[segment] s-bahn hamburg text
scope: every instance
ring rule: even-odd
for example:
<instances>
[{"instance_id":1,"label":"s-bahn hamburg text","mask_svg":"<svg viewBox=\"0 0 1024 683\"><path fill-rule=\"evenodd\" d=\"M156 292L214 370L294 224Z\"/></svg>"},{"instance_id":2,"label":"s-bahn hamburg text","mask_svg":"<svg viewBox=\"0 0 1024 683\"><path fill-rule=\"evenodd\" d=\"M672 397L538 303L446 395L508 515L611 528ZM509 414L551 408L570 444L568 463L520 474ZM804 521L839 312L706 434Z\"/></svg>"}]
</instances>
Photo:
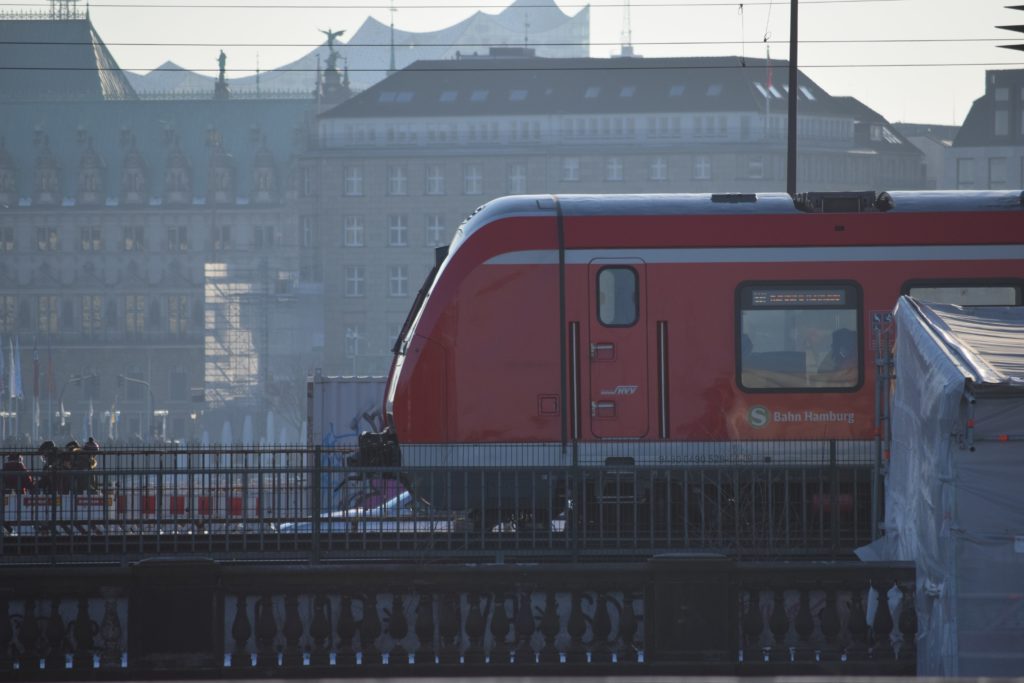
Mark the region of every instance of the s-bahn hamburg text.
<instances>
[{"instance_id":1,"label":"s-bahn hamburg text","mask_svg":"<svg viewBox=\"0 0 1024 683\"><path fill-rule=\"evenodd\" d=\"M672 453L691 442L724 444L753 440L794 442L874 440L875 385L873 312L891 310L901 293L927 300L966 305L1021 306L1024 281L1024 207L1020 191L855 193L790 196L785 194L715 195L518 196L495 199L462 223L447 251L442 250L403 327L388 380L384 432L360 439L360 459L375 464L402 467L406 484L439 506L478 508L491 506L486 490L448 496L453 486L431 476L431 467L458 463L465 468L567 466L577 462L641 465L640 456L622 456L625 442L637 444L634 452L658 453L649 462L675 462ZM531 457L503 463L508 443Z\"/></svg>"}]
</instances>

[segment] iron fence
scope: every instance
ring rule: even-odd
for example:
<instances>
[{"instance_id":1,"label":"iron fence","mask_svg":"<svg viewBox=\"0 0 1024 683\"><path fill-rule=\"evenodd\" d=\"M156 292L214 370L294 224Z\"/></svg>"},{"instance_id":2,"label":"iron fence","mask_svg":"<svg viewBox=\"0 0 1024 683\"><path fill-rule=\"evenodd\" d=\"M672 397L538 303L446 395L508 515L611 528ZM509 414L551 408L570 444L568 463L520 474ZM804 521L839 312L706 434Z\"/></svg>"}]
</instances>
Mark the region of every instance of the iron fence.
<instances>
[{"instance_id":1,"label":"iron fence","mask_svg":"<svg viewBox=\"0 0 1024 683\"><path fill-rule=\"evenodd\" d=\"M280 559L320 560L393 559L642 559L658 553L688 550L714 551L737 557L844 557L872 539L874 444L862 442L814 442L615 443L602 452L591 446L563 450L558 444L521 444L403 447L404 467L353 467L353 450L299 447L134 449L104 450L96 455L94 467L29 454L25 473L5 469L0 519L0 563L123 562L156 554L194 555L225 560Z\"/></svg>"}]
</instances>

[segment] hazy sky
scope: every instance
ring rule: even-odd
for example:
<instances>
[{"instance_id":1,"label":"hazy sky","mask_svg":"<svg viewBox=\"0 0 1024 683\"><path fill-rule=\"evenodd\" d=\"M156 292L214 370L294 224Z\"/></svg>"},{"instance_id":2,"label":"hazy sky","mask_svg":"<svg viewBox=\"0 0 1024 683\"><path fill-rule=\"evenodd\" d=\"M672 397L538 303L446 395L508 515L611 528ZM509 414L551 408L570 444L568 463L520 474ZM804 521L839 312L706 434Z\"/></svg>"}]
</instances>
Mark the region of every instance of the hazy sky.
<instances>
[{"instance_id":1,"label":"hazy sky","mask_svg":"<svg viewBox=\"0 0 1024 683\"><path fill-rule=\"evenodd\" d=\"M973 100L983 93L985 69L1024 68L1024 53L995 47L1002 43L1024 42L1024 35L996 29L995 25L1024 24L1024 12L1006 9L1007 0L804 0L800 1L800 63L804 72L833 94L855 96L891 120L947 124L961 123ZM387 0L208 0L99 0L90 6L93 22L123 68L145 72L169 59L187 68L215 73L217 53L222 46L229 57L230 78L238 70L270 69L292 61L324 41L317 29L347 29L350 36L369 14L387 24L390 15ZM756 0L744 3L713 0L634 0L631 5L632 41L638 54L652 56L741 55L764 58L767 31L773 58L788 58L789 1ZM512 0L395 0L395 26L408 31L436 30L455 23L478 10L496 14ZM598 0L591 3L591 56L603 57L619 50L625 13L625 0ZM585 3L574 0L557 2L566 13L575 14Z\"/></svg>"}]
</instances>

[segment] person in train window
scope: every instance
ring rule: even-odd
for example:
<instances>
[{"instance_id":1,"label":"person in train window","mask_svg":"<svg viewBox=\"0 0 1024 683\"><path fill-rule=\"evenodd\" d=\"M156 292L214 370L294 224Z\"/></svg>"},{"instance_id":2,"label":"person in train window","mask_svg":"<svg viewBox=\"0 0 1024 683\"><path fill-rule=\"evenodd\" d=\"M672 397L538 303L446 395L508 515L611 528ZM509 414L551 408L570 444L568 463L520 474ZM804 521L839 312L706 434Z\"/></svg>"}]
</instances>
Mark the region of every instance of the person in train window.
<instances>
[{"instance_id":1,"label":"person in train window","mask_svg":"<svg viewBox=\"0 0 1024 683\"><path fill-rule=\"evenodd\" d=\"M819 365L817 370L823 382L829 385L840 386L848 386L856 383L858 365L856 332L848 328L840 328L832 332L832 341L830 351Z\"/></svg>"}]
</instances>

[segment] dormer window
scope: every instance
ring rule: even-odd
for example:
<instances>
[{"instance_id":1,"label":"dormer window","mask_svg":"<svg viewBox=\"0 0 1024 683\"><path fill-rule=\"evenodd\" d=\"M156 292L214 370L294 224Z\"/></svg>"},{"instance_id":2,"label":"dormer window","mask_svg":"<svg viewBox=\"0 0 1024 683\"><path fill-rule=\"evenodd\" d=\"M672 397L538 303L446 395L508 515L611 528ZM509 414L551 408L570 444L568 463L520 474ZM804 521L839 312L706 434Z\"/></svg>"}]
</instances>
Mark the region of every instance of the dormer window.
<instances>
[{"instance_id":1,"label":"dormer window","mask_svg":"<svg viewBox=\"0 0 1024 683\"><path fill-rule=\"evenodd\" d=\"M707 97L716 97L721 95L722 91L722 85L716 83L708 86L706 93Z\"/></svg>"}]
</instances>

